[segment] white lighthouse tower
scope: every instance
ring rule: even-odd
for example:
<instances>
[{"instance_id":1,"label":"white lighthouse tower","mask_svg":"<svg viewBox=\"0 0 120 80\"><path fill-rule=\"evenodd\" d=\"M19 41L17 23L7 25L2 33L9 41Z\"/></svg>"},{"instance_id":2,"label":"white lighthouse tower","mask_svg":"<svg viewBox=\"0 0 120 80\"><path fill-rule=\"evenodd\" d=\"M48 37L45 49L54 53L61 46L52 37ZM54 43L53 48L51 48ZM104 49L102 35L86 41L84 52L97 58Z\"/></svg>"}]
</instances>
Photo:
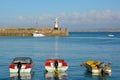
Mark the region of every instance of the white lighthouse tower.
<instances>
[{"instance_id":1,"label":"white lighthouse tower","mask_svg":"<svg viewBox=\"0 0 120 80\"><path fill-rule=\"evenodd\" d=\"M56 18L54 28L54 30L58 30L58 26L59 28L58 23L58 18Z\"/></svg>"}]
</instances>

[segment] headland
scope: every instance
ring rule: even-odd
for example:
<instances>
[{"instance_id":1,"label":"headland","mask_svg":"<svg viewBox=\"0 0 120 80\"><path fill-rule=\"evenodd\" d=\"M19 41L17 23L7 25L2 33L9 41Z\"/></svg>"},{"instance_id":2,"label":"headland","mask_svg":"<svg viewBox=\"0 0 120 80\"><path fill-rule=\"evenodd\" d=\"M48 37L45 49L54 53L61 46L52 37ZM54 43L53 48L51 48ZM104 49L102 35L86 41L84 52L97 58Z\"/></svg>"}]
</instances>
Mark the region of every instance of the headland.
<instances>
[{"instance_id":1,"label":"headland","mask_svg":"<svg viewBox=\"0 0 120 80\"><path fill-rule=\"evenodd\" d=\"M93 28L95 29L84 29L72 30L69 32L120 32L120 28L95 28L97 29Z\"/></svg>"}]
</instances>

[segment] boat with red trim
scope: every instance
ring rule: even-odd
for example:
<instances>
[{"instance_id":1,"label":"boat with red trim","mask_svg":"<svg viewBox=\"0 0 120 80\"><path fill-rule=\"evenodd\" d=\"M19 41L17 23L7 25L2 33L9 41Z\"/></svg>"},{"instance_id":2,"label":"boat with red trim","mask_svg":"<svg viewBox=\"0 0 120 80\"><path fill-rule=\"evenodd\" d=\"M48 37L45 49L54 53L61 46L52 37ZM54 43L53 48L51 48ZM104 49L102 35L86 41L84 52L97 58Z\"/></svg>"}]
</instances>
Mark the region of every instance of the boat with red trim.
<instances>
[{"instance_id":1,"label":"boat with red trim","mask_svg":"<svg viewBox=\"0 0 120 80\"><path fill-rule=\"evenodd\" d=\"M55 72L57 70L59 72L65 72L68 68L68 64L62 59L47 59L45 63L45 67L46 71L51 72Z\"/></svg>"},{"instance_id":2,"label":"boat with red trim","mask_svg":"<svg viewBox=\"0 0 120 80\"><path fill-rule=\"evenodd\" d=\"M30 73L31 72L34 64L31 58L29 57L16 57L16 59L15 57L9 67L10 73L23 73L21 72Z\"/></svg>"}]
</instances>

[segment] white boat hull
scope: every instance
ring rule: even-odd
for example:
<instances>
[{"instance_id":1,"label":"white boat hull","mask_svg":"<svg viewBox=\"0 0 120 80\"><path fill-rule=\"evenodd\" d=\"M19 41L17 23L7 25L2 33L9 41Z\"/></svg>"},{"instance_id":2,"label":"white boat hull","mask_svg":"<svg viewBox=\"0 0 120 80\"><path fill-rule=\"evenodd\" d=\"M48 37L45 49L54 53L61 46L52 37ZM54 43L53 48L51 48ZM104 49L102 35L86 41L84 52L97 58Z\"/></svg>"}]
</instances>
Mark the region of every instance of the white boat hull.
<instances>
[{"instance_id":1,"label":"white boat hull","mask_svg":"<svg viewBox=\"0 0 120 80\"><path fill-rule=\"evenodd\" d=\"M33 37L44 37L45 35L41 33L38 32L40 31L36 31L33 33Z\"/></svg>"},{"instance_id":2,"label":"white boat hull","mask_svg":"<svg viewBox=\"0 0 120 80\"><path fill-rule=\"evenodd\" d=\"M60 72L64 72L69 68L67 67L58 67L58 71ZM45 69L49 72L54 72L55 70L55 68L53 67L45 67Z\"/></svg>"},{"instance_id":3,"label":"white boat hull","mask_svg":"<svg viewBox=\"0 0 120 80\"><path fill-rule=\"evenodd\" d=\"M87 71L91 72L94 76L94 74L98 75L96 74L101 74L101 69L93 69L90 67L86 65L86 67ZM111 70L103 70L105 73L110 74L111 74Z\"/></svg>"},{"instance_id":4,"label":"white boat hull","mask_svg":"<svg viewBox=\"0 0 120 80\"><path fill-rule=\"evenodd\" d=\"M25 69L26 65L22 65L21 70L20 68L20 73L24 72L25 73L30 73L32 69L33 68L26 68ZM17 73L18 71L18 69L16 65L14 69L13 68L9 68L11 74L12 73Z\"/></svg>"},{"instance_id":5,"label":"white boat hull","mask_svg":"<svg viewBox=\"0 0 120 80\"><path fill-rule=\"evenodd\" d=\"M29 73L33 70L30 68L28 69L22 69L21 68L20 73ZM18 73L18 69L11 69L10 67L9 71L10 69L10 73Z\"/></svg>"},{"instance_id":6,"label":"white boat hull","mask_svg":"<svg viewBox=\"0 0 120 80\"><path fill-rule=\"evenodd\" d=\"M44 37L46 35L41 34L37 34L35 33L34 32L33 37Z\"/></svg>"},{"instance_id":7,"label":"white boat hull","mask_svg":"<svg viewBox=\"0 0 120 80\"><path fill-rule=\"evenodd\" d=\"M115 36L111 34L107 35L110 37L114 37Z\"/></svg>"}]
</instances>

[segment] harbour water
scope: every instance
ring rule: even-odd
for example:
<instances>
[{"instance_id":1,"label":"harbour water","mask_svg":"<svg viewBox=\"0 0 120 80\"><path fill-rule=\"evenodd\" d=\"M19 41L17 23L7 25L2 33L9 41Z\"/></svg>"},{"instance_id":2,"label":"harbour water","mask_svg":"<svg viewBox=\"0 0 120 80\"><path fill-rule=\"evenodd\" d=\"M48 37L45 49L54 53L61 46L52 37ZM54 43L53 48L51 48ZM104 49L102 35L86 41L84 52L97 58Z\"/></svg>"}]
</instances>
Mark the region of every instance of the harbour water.
<instances>
[{"instance_id":1,"label":"harbour water","mask_svg":"<svg viewBox=\"0 0 120 80\"><path fill-rule=\"evenodd\" d=\"M108 33L110 32L90 32L92 33L84 32L80 33L76 32L71 32L68 37L60 37L57 39L58 45L57 52L55 49L56 44L56 40L55 37L44 37L40 38L28 37L0 37L0 80L21 80L17 78L19 77L10 77L9 68L10 63L12 62L13 58L18 57L24 56L27 57L31 57L34 62L34 66L32 74L28 76L28 75L24 77L24 80L120 80L120 59L120 33L118 32ZM85 67L81 67L80 64L88 60L97 60L103 62L107 62L105 63L111 62L112 74L109 76L105 76L97 75L99 76L94 76L89 73L86 72L86 68ZM63 59L68 63L69 67L67 71L68 72L63 73L56 77L51 73L45 73L44 64L46 60L46 59L53 58L54 58L56 53L58 58L62 58ZM107 36L110 34L114 35L113 37Z\"/></svg>"}]
</instances>

